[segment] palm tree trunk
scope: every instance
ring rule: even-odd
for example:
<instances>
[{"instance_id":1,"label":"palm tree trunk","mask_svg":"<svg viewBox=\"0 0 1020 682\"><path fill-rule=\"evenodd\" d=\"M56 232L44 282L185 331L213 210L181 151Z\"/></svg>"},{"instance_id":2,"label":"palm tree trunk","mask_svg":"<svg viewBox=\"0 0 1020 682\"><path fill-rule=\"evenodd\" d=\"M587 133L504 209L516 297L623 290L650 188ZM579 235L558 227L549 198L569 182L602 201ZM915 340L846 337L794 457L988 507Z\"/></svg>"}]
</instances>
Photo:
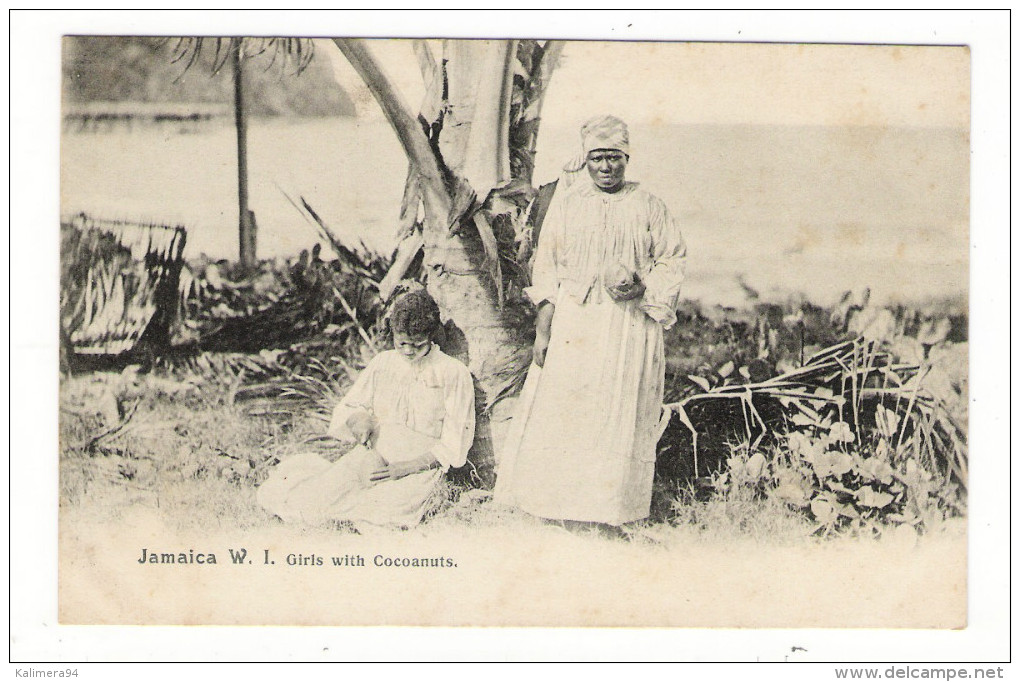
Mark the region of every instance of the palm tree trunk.
<instances>
[{"instance_id":1,"label":"palm tree trunk","mask_svg":"<svg viewBox=\"0 0 1020 682\"><path fill-rule=\"evenodd\" d=\"M477 415L476 439L469 458L482 485L491 485L494 479L494 462L511 415L514 397L530 362L533 337L533 308L517 288L507 289L508 278L501 265L500 243L506 244L525 217L523 209L516 215L492 212L486 197L513 180L530 185L530 167L527 177L511 177L510 142L511 113L518 41L446 41L440 79L435 76L436 65L425 44L415 47L431 97L440 99L425 107L417 120L361 39L333 39L368 86L392 126L418 178L425 215L421 231L428 290L439 306L447 329L443 350L465 362L475 379ZM545 80L529 83L540 98ZM409 234L402 247L417 248ZM548 75L534 70L535 80Z\"/></svg>"}]
</instances>

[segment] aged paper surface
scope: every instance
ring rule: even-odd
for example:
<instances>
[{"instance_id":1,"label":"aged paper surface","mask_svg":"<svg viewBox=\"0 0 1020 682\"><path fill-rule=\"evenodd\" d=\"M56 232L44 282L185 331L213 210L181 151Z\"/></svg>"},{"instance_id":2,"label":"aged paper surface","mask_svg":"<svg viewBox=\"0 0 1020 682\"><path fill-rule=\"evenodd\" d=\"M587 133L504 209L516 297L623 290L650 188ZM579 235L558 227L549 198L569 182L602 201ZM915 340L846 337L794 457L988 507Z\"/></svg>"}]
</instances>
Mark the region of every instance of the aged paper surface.
<instances>
[{"instance_id":1,"label":"aged paper surface","mask_svg":"<svg viewBox=\"0 0 1020 682\"><path fill-rule=\"evenodd\" d=\"M105 483L69 490L62 470L58 542L58 617L66 625L361 625L763 628L964 628L968 625L967 517L951 519L930 535L888 534L880 539L806 536L800 541L751 535L713 538L673 524L651 524L628 541L542 523L521 514L472 516L462 507L409 531L363 530L362 534L252 519L253 500L238 508L234 498L209 517L211 486L199 486L191 500L155 490L115 458L82 477L123 482L115 497ZM706 306L739 307L750 289L765 302L800 296L824 306L867 288L877 306L952 301L969 311L969 175L971 56L967 47L706 43L569 42L544 100L534 185L555 180L563 163L576 153L578 125L594 113L616 113L631 126L631 161L626 174L664 200L679 220L690 252L683 298ZM313 229L294 230L296 214L278 189L308 197L325 218L345 230L370 225L360 237L374 250L391 249L407 161L356 76L321 42L315 48L355 103L354 118L252 122L252 203L258 215L260 257L286 259L317 241ZM213 156L230 141L231 126L211 132L201 130L76 131L65 119L61 140L61 217L81 211L104 218L183 224L189 228L187 258L236 259L236 186L232 168L200 169L203 147ZM153 447L138 459L191 445L186 420L176 413L129 436L130 447ZM414 53L390 40L371 45L414 107L421 95ZM185 153L145 182L137 179L155 162L145 144L176 136L189 138L169 153ZM100 413L106 396L82 386L80 377L62 376L61 389ZM305 184L333 170L338 159L355 164L370 158L371 170L340 170L341 183ZM183 202L189 175L204 175L212 191ZM315 159L316 147L344 146ZM343 132L323 143L330 125ZM287 146L301 161L287 160Z\"/></svg>"},{"instance_id":2,"label":"aged paper surface","mask_svg":"<svg viewBox=\"0 0 1020 682\"><path fill-rule=\"evenodd\" d=\"M165 513L158 481L148 488L160 514L144 495L109 521L91 522L88 498L67 502L61 517L60 620L70 623L207 624L618 625L725 627L963 627L966 622L966 544L962 526L907 544L804 540L799 545L770 547L763 537L725 545L670 539L664 529L650 527L651 542L617 543L506 518L481 527L436 521L409 532L366 530L360 535L309 531L298 526L233 528L227 510L205 519L214 526L175 531L172 517L189 509ZM633 128L629 174L674 205L691 252L686 297L728 305L725 276L759 290L833 299L840 291L869 286L873 297L890 302L966 299L969 60L966 48L577 42L568 44L549 90L540 155L543 164L569 156L575 142L568 125L613 106ZM115 183L131 193L128 178L107 179L120 169L89 167L108 144L130 145L130 133L76 131L68 124L64 132L63 214L90 207L89 188ZM274 244L269 210L260 207L262 250L282 256L289 245ZM369 144L392 131L360 126L350 134L352 144ZM587 101L593 72L619 87L598 88L607 101ZM406 42L372 44L376 54L409 57ZM251 183L255 198L272 190L259 177ZM192 228L192 255L204 244L200 230ZM156 447L140 456L169 458L171 450ZM296 125L297 135L314 135L319 129ZM330 218L358 207L339 204ZM366 152L342 157L355 164ZM833 268L848 268L844 277L832 276ZM385 158L381 140L374 155ZM561 419L578 418L567 408ZM299 596L317 595L310 605Z\"/></svg>"}]
</instances>

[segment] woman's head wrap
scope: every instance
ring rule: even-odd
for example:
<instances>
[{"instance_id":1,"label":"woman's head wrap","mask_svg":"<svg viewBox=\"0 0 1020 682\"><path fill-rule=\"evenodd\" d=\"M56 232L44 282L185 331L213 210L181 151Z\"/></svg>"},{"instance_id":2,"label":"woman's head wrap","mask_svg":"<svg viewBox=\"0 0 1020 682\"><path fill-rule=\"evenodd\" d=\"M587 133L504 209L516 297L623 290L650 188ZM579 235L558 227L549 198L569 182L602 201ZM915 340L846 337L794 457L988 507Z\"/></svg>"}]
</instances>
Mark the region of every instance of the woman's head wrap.
<instances>
[{"instance_id":1,"label":"woman's head wrap","mask_svg":"<svg viewBox=\"0 0 1020 682\"><path fill-rule=\"evenodd\" d=\"M621 151L629 156L629 135L626 123L617 117L609 115L604 115L592 118L585 122L581 129L581 152L565 166L564 170L570 173L577 172L584 168L587 156L592 151L598 149L609 149Z\"/></svg>"}]
</instances>

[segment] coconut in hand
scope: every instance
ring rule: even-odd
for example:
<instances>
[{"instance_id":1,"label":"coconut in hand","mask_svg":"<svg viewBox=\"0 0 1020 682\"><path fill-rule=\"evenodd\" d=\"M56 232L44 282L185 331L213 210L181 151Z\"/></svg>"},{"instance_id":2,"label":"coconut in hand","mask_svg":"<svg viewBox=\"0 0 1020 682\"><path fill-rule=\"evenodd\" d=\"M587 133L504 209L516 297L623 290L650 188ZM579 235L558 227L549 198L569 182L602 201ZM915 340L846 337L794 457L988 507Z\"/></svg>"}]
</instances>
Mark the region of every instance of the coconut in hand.
<instances>
[{"instance_id":1,"label":"coconut in hand","mask_svg":"<svg viewBox=\"0 0 1020 682\"><path fill-rule=\"evenodd\" d=\"M617 261L608 265L603 272L603 281L607 289L625 289L634 283L636 273L621 262Z\"/></svg>"}]
</instances>

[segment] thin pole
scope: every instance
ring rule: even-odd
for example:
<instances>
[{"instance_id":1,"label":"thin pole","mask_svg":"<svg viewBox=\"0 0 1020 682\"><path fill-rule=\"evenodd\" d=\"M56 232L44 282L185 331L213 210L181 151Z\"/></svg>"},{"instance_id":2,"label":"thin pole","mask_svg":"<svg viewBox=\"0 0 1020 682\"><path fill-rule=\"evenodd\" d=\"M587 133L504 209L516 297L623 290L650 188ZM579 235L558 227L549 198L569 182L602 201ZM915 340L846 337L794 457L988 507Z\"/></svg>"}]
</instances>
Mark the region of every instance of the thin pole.
<instances>
[{"instance_id":1,"label":"thin pole","mask_svg":"<svg viewBox=\"0 0 1020 682\"><path fill-rule=\"evenodd\" d=\"M242 63L244 58L243 52L243 38L238 38L233 54L234 92L234 107L237 136L238 184L239 218L239 256L242 267L247 270L253 268L256 262L256 237L251 213L248 207L247 146L247 116L244 108Z\"/></svg>"}]
</instances>

